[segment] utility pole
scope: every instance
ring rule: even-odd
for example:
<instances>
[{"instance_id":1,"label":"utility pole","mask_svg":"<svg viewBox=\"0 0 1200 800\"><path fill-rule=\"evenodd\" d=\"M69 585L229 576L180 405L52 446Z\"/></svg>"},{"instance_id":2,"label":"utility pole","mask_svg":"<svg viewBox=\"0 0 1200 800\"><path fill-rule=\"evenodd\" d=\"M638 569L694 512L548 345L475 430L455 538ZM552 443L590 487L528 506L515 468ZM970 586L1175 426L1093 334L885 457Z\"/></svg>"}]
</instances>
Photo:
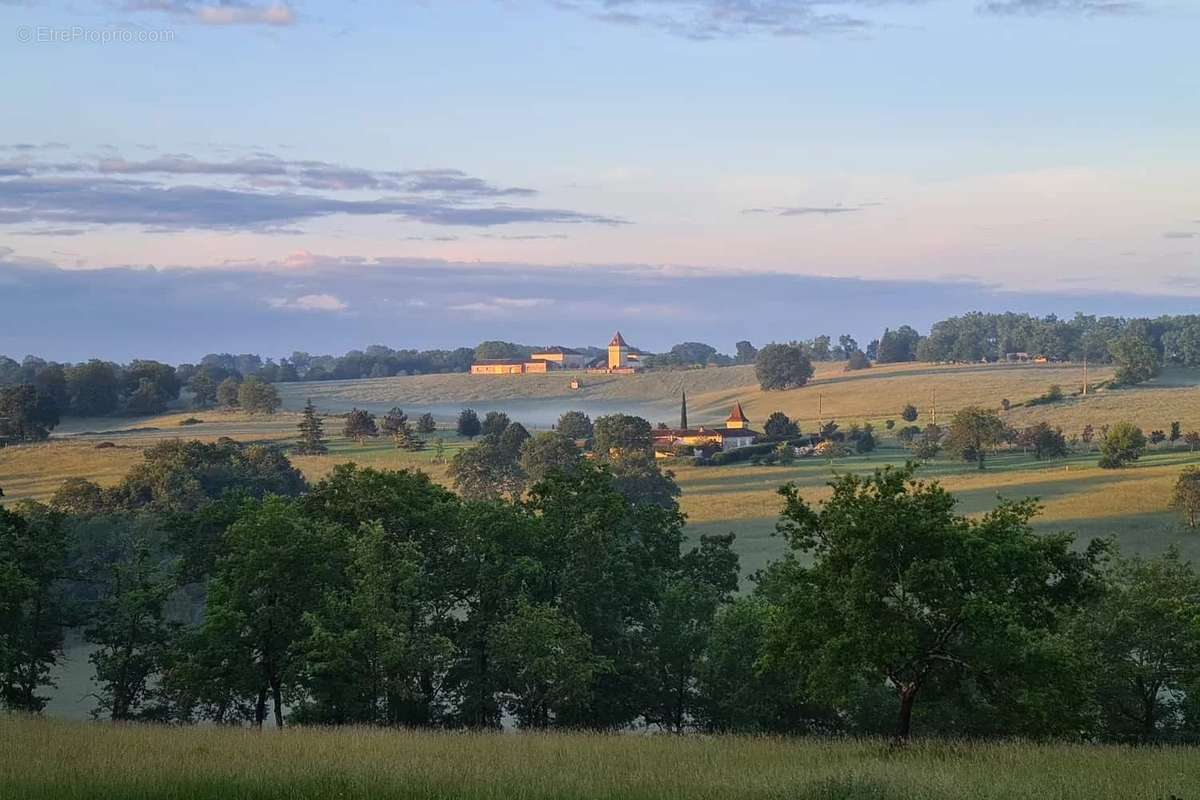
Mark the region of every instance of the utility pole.
<instances>
[{"instance_id":1,"label":"utility pole","mask_svg":"<svg viewBox=\"0 0 1200 800\"><path fill-rule=\"evenodd\" d=\"M1088 394L1088 358L1086 349L1085 348L1083 364L1083 384L1082 393L1084 397Z\"/></svg>"},{"instance_id":2,"label":"utility pole","mask_svg":"<svg viewBox=\"0 0 1200 800\"><path fill-rule=\"evenodd\" d=\"M937 422L936 394L936 390L931 390L931 404L932 424L936 426Z\"/></svg>"},{"instance_id":3,"label":"utility pole","mask_svg":"<svg viewBox=\"0 0 1200 800\"><path fill-rule=\"evenodd\" d=\"M819 427L823 426L823 395L820 393L818 393L818 425Z\"/></svg>"}]
</instances>

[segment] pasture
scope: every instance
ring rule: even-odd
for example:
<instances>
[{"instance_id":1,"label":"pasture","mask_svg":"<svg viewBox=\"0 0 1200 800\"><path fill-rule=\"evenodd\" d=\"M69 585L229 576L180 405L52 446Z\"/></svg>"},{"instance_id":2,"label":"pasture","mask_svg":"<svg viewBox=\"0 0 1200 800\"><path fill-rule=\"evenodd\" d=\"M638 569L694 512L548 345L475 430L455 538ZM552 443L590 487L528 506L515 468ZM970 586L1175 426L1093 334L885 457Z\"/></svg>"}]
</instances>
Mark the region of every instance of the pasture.
<instances>
[{"instance_id":1,"label":"pasture","mask_svg":"<svg viewBox=\"0 0 1200 800\"><path fill-rule=\"evenodd\" d=\"M154 726L91 724L0 717L0 784L10 796L30 800L131 800L168 797L183 800L348 798L545 799L623 798L849 800L1160 800L1189 797L1200 782L1200 754L1193 747L1131 748L1087 745L1000 743L918 743L897 751L883 742L732 737L619 736L615 735L429 733L357 729L295 729L282 732L212 727L173 728L168 736Z\"/></svg>"}]
</instances>

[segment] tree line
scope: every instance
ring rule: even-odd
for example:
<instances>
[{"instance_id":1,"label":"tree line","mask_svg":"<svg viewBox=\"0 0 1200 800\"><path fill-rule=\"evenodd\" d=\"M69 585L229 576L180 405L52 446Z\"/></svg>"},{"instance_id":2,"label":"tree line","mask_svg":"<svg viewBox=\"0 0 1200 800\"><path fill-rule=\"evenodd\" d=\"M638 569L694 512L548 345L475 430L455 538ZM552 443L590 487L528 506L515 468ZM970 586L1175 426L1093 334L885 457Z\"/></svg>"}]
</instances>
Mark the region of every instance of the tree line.
<instances>
[{"instance_id":1,"label":"tree line","mask_svg":"<svg viewBox=\"0 0 1200 800\"><path fill-rule=\"evenodd\" d=\"M788 549L741 592L733 534L690 538L674 499L639 494L640 480L622 480L625 459L640 460L649 425L621 417L595 420L591 460L562 446L571 439L526 438L516 450L521 482L482 492L453 493L417 471L374 470L345 463L310 485L276 446L164 441L111 489L78 479L66 482L47 504L24 502L0 510L0 703L13 710L41 711L67 628L79 628L91 646L98 716L119 720L242 725L357 724L419 728L572 728L870 735L1006 736L1123 741L1197 741L1200 724L1200 576L1174 551L1157 558L1122 558L1109 541L1076 546L1071 536L1033 533L1034 502L1002 502L982 517L960 517L950 493L906 467L834 478L829 500L813 505L792 485L781 487L784 509L776 526ZM516 423L497 423L472 450L504 447Z\"/></svg>"}]
</instances>

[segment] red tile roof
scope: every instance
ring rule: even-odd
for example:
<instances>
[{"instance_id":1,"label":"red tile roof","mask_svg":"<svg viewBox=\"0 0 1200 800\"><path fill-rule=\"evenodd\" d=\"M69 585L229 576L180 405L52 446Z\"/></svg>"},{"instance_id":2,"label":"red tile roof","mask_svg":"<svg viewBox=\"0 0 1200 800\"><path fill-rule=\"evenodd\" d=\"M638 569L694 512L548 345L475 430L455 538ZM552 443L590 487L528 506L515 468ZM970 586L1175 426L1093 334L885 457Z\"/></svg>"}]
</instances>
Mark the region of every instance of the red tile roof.
<instances>
[{"instance_id":1,"label":"red tile roof","mask_svg":"<svg viewBox=\"0 0 1200 800\"><path fill-rule=\"evenodd\" d=\"M726 422L750 422L745 416L741 406L740 401L736 402Z\"/></svg>"},{"instance_id":2,"label":"red tile roof","mask_svg":"<svg viewBox=\"0 0 1200 800\"><path fill-rule=\"evenodd\" d=\"M610 347L616 346L625 347L629 347L618 330L609 344Z\"/></svg>"}]
</instances>

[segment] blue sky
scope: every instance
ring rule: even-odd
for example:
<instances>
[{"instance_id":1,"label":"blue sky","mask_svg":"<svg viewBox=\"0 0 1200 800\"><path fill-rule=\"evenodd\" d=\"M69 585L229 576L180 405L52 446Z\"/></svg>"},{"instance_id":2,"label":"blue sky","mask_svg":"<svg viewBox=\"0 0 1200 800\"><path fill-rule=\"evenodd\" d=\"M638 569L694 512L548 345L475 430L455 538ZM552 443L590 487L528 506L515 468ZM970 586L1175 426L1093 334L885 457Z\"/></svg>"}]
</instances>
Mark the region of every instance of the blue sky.
<instances>
[{"instance_id":1,"label":"blue sky","mask_svg":"<svg viewBox=\"0 0 1200 800\"><path fill-rule=\"evenodd\" d=\"M1115 310L1186 305L1200 296L1200 110L1199 5L1189 0L638 0L225 3L177 0L0 0L0 104L0 319L34 316L20 334L0 324L0 352L16 353L29 342L75 354L76 320L48 297L22 297L46 312L30 315L4 287L87 281L159 309L181 294L238 282L247 322L242 350L267 349L286 336L366 343L418 336L452 346L486 337L567 340L583 286L595 296L618 274L630 282L612 319L651 342L704 338L703 318L752 313L695 290L694 276L786 275L797 292L807 278L861 279L924 294L944 288L945 314L968 310L952 304L1032 297L1026 304L1066 313L1127 297ZM358 289L375 283L439 313L440 329L387 322ZM821 314L744 322L760 338L811 337ZM115 318L103 334L113 358L132 348L139 331ZM510 277L507 285L482 287L470 268ZM442 271L438 286L412 273L415 263ZM909 321L900 302L893 313L863 326ZM675 337L662 319L691 320ZM632 296L663 276L652 298ZM545 280L556 269L576 278ZM654 305L655 322L636 311Z\"/></svg>"}]
</instances>

